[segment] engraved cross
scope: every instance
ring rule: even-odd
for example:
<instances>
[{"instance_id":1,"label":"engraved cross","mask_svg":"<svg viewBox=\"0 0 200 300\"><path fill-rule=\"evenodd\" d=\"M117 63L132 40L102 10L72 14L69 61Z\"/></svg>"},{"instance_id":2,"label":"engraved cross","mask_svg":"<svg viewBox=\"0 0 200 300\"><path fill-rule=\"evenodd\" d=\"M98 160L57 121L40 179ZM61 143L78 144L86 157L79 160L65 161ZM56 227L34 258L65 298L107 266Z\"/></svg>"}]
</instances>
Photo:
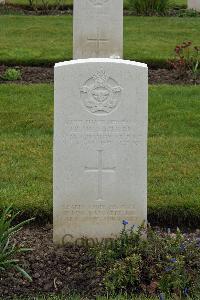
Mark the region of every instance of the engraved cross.
<instances>
[{"instance_id":1,"label":"engraved cross","mask_svg":"<svg viewBox=\"0 0 200 300\"><path fill-rule=\"evenodd\" d=\"M96 48L97 54L99 54L101 45L103 43L108 43L109 40L105 38L101 38L100 35L99 31L97 34L97 37L91 38L87 38L88 43L89 42L96 43Z\"/></svg>"},{"instance_id":2,"label":"engraved cross","mask_svg":"<svg viewBox=\"0 0 200 300\"><path fill-rule=\"evenodd\" d=\"M98 192L97 201L102 201L103 199L103 173L114 172L115 172L116 167L110 168L104 168L103 165L103 150L97 150L98 154L98 166L93 168L85 167L85 172L97 172L98 174Z\"/></svg>"}]
</instances>

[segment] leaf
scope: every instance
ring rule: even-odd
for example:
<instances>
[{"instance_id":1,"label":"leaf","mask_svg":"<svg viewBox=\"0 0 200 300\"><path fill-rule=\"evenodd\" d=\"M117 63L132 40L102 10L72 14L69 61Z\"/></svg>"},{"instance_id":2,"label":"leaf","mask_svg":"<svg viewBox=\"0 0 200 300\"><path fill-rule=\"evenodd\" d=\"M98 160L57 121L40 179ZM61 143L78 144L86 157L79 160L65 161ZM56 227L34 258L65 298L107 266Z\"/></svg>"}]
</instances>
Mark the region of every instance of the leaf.
<instances>
[{"instance_id":1,"label":"leaf","mask_svg":"<svg viewBox=\"0 0 200 300\"><path fill-rule=\"evenodd\" d=\"M9 234L16 232L17 230L21 228L28 223L29 223L36 218L31 218L29 219L24 221L20 223L15 226L10 228L8 231Z\"/></svg>"},{"instance_id":2,"label":"leaf","mask_svg":"<svg viewBox=\"0 0 200 300\"><path fill-rule=\"evenodd\" d=\"M27 252L33 251L35 249L31 248L21 248L17 250L18 253Z\"/></svg>"},{"instance_id":3,"label":"leaf","mask_svg":"<svg viewBox=\"0 0 200 300\"><path fill-rule=\"evenodd\" d=\"M19 262L19 259L13 259L11 260L7 260L3 262L0 263L2 265L12 264L11 265L14 263L14 264Z\"/></svg>"},{"instance_id":4,"label":"leaf","mask_svg":"<svg viewBox=\"0 0 200 300\"><path fill-rule=\"evenodd\" d=\"M23 269L17 265L16 267L15 265L15 269L19 272L27 279L31 282L32 282L32 279L28 273Z\"/></svg>"}]
</instances>

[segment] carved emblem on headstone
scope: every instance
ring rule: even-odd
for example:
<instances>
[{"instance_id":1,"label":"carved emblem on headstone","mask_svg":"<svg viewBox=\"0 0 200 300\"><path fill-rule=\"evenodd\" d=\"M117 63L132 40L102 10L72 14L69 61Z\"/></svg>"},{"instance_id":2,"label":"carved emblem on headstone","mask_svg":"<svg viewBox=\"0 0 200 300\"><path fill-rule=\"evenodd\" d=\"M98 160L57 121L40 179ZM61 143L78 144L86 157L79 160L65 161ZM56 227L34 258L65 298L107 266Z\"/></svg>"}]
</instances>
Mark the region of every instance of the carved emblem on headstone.
<instances>
[{"instance_id":1,"label":"carved emblem on headstone","mask_svg":"<svg viewBox=\"0 0 200 300\"><path fill-rule=\"evenodd\" d=\"M110 1L108 0L90 0L88 1L95 5L100 6L104 4L104 3Z\"/></svg>"},{"instance_id":2,"label":"carved emblem on headstone","mask_svg":"<svg viewBox=\"0 0 200 300\"><path fill-rule=\"evenodd\" d=\"M119 104L120 96L122 89L119 85L113 78L109 77L103 69L102 69L98 71L93 75L93 76L86 81L84 85L81 89L81 94L83 101L84 105L88 111L97 115L100 115L112 112L118 105Z\"/></svg>"}]
</instances>

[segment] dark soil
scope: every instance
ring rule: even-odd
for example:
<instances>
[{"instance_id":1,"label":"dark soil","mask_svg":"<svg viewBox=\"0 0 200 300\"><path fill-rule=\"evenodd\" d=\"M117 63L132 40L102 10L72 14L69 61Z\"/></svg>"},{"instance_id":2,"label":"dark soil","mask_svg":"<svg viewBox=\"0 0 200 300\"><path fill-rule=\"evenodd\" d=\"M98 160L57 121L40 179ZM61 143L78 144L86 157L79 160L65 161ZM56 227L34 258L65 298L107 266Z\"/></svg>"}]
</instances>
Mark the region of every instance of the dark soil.
<instances>
[{"instance_id":1,"label":"dark soil","mask_svg":"<svg viewBox=\"0 0 200 300\"><path fill-rule=\"evenodd\" d=\"M23 297L49 293L66 293L64 294L74 293L94 297L102 292L101 282L102 280L102 269L96 267L94 259L83 247L69 245L61 248L54 246L52 239L52 226L47 225L44 227L23 229L23 231L19 232L17 237L16 242L27 247L33 248L33 252L28 252L20 256L20 261L22 261L24 269L29 273L33 280L32 284L14 271L10 271L9 273L0 273L0 298L5 299L11 299L15 296Z\"/></svg>"},{"instance_id":2,"label":"dark soil","mask_svg":"<svg viewBox=\"0 0 200 300\"><path fill-rule=\"evenodd\" d=\"M17 245L32 248L34 251L21 254L18 258L20 259L21 265L29 274L33 280L31 283L19 274L11 270L8 272L0 272L0 299L12 299L16 297L27 297L49 294L79 294L84 297L85 295L89 299L95 299L97 295L101 295L105 291L102 284L104 274L106 270L106 266L103 268L97 267L94 259L87 249L81 246L66 245L62 247L58 247L53 244L53 236L52 225L48 224L47 225L38 227L28 227L19 232L14 241ZM200 239L200 230L196 230L196 231L184 233L185 238L189 240ZM174 235L173 231L164 231L159 228L155 228L156 231L163 236L167 234Z\"/></svg>"},{"instance_id":3,"label":"dark soil","mask_svg":"<svg viewBox=\"0 0 200 300\"><path fill-rule=\"evenodd\" d=\"M23 84L30 83L48 83L53 82L53 78L54 74L53 67L33 67L25 66L27 67L22 66L18 67L9 67L11 68L16 68L21 70L22 77L21 80L20 80L13 81L11 82ZM12 81L7 81L1 79L1 77L4 73L5 71L8 67L4 66L0 66L0 83L9 83Z\"/></svg>"},{"instance_id":4,"label":"dark soil","mask_svg":"<svg viewBox=\"0 0 200 300\"><path fill-rule=\"evenodd\" d=\"M187 84L191 85L194 84L200 84L200 76L195 80L193 76L189 73L185 74L185 76L181 77L178 75L176 70L164 69L149 69L149 84Z\"/></svg>"},{"instance_id":5,"label":"dark soil","mask_svg":"<svg viewBox=\"0 0 200 300\"><path fill-rule=\"evenodd\" d=\"M175 70L163 69L149 69L149 83L152 84L200 84L200 75L196 81L195 81L191 74L187 74L182 78L180 78ZM30 83L52 83L53 81L53 67L34 67L24 66L20 66L18 67L13 67L21 70L22 76L21 80L13 81L11 82L23 84ZM0 66L0 83L9 83L12 81L6 81L1 79L1 77L4 73L5 71L8 67L4 66Z\"/></svg>"},{"instance_id":6,"label":"dark soil","mask_svg":"<svg viewBox=\"0 0 200 300\"><path fill-rule=\"evenodd\" d=\"M87 296L87 299L95 299L97 295L103 294L103 287L102 280L105 269L97 267L94 259L87 249L80 246L66 245L62 247L58 247L53 244L52 229L52 225L48 225L41 227L32 227L24 229L18 233L14 240L15 243L21 246L33 248L33 251L25 254L21 254L19 258L22 266L30 275L34 281L31 283L19 274L13 271L0 273L0 299L12 299L17 296L21 297L50 294L50 293L67 295L71 293L79 294L83 296ZM200 239L200 231L198 230L192 233L185 233L185 239ZM174 234L171 232L166 233L157 228L157 232L161 234Z\"/></svg>"}]
</instances>

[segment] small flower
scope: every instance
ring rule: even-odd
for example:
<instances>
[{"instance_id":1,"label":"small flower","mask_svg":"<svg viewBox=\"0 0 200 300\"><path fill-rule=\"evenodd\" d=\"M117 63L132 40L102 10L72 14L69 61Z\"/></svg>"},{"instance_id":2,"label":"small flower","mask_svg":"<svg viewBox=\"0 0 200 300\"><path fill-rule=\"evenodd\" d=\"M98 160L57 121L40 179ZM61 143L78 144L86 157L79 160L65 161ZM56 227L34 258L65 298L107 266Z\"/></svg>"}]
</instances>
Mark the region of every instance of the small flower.
<instances>
[{"instance_id":1,"label":"small flower","mask_svg":"<svg viewBox=\"0 0 200 300\"><path fill-rule=\"evenodd\" d=\"M181 252L184 252L185 251L185 247L184 244L181 244L179 248Z\"/></svg>"},{"instance_id":2,"label":"small flower","mask_svg":"<svg viewBox=\"0 0 200 300\"><path fill-rule=\"evenodd\" d=\"M172 258L171 257L170 262L175 263L177 262L176 258Z\"/></svg>"},{"instance_id":3,"label":"small flower","mask_svg":"<svg viewBox=\"0 0 200 300\"><path fill-rule=\"evenodd\" d=\"M175 268L171 266L170 266L165 268L165 272L169 272L173 270Z\"/></svg>"},{"instance_id":4,"label":"small flower","mask_svg":"<svg viewBox=\"0 0 200 300\"><path fill-rule=\"evenodd\" d=\"M189 288L185 287L187 288L184 288L183 293L186 297L187 296L189 295Z\"/></svg>"},{"instance_id":5,"label":"small flower","mask_svg":"<svg viewBox=\"0 0 200 300\"><path fill-rule=\"evenodd\" d=\"M163 293L162 292L159 296L159 300L165 300L165 294Z\"/></svg>"},{"instance_id":6,"label":"small flower","mask_svg":"<svg viewBox=\"0 0 200 300\"><path fill-rule=\"evenodd\" d=\"M123 220L122 223L124 226L128 225L128 221L127 220Z\"/></svg>"},{"instance_id":7,"label":"small flower","mask_svg":"<svg viewBox=\"0 0 200 300\"><path fill-rule=\"evenodd\" d=\"M198 246L200 249L200 238L197 238L196 241L197 248Z\"/></svg>"},{"instance_id":8,"label":"small flower","mask_svg":"<svg viewBox=\"0 0 200 300\"><path fill-rule=\"evenodd\" d=\"M7 214L6 217L6 219L9 219L13 216L11 214Z\"/></svg>"},{"instance_id":9,"label":"small flower","mask_svg":"<svg viewBox=\"0 0 200 300\"><path fill-rule=\"evenodd\" d=\"M178 56L180 54L180 50L181 49L177 48L176 47L175 52Z\"/></svg>"}]
</instances>

